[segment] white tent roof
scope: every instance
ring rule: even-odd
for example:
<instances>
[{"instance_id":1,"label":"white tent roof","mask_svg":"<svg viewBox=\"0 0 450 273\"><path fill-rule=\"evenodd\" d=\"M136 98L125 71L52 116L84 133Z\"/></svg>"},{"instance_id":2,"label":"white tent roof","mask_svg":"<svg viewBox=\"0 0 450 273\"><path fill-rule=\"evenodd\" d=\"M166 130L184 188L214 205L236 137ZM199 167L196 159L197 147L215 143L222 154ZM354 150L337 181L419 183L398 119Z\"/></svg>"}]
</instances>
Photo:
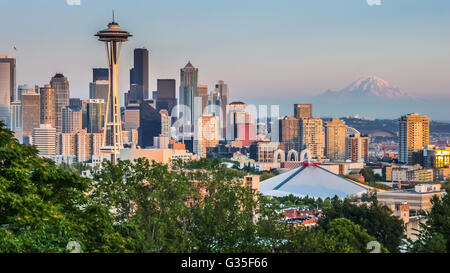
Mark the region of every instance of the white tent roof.
<instances>
[{"instance_id":1,"label":"white tent roof","mask_svg":"<svg viewBox=\"0 0 450 273\"><path fill-rule=\"evenodd\" d=\"M292 195L299 197L303 197L307 196L317 198L324 198L337 196L341 199L352 195L356 195L360 196L370 190L362 185L345 178L341 177L318 166L303 166L301 167L267 180L261 182L261 193L267 196L280 197Z\"/></svg>"}]
</instances>

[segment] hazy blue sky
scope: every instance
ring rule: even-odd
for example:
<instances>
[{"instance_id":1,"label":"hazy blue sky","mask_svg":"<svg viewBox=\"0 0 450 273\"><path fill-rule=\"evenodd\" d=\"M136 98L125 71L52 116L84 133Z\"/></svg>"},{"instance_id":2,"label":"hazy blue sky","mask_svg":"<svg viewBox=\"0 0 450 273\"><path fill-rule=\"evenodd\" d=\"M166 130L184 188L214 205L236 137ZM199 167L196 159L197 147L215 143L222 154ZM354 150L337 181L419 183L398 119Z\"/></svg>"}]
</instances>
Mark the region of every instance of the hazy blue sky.
<instances>
[{"instance_id":1,"label":"hazy blue sky","mask_svg":"<svg viewBox=\"0 0 450 273\"><path fill-rule=\"evenodd\" d=\"M116 9L116 19L124 29L129 30L134 36L124 47L121 69L120 85L122 93L128 89L129 71L132 65L132 50L136 47L147 47L151 52L151 88L156 89L156 78L174 78L179 80L179 69L190 60L200 71L200 84L208 84L211 88L219 79L229 83L232 99L248 101L267 99L267 103L282 101L300 101L303 95L320 93L327 89L339 90L343 88L361 76L376 75L414 96L450 97L450 0L382 0L382 6L369 6L365 0L223 0L163 0L159 1L139 0L81 0L81 6L69 6L65 0L0 0L2 13L0 17L1 31L0 54L14 55L17 59L18 84L43 84L48 82L53 74L60 71L70 78L72 97L87 97L92 68L106 66L104 47L93 35L111 21L111 10ZM14 45L19 51L12 51Z\"/></svg>"}]
</instances>

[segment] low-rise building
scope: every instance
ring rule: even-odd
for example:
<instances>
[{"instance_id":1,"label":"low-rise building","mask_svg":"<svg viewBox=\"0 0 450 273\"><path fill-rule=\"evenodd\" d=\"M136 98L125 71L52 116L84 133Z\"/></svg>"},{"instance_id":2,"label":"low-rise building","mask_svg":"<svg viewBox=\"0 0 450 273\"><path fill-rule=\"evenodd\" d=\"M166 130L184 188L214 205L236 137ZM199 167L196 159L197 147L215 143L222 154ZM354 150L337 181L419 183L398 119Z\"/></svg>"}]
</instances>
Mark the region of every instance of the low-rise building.
<instances>
[{"instance_id":1,"label":"low-rise building","mask_svg":"<svg viewBox=\"0 0 450 273\"><path fill-rule=\"evenodd\" d=\"M388 206L396 205L394 204L404 202L408 203L410 210L414 212L425 211L431 210L432 206L431 201L434 196L438 196L440 199L445 193L445 191L441 190L441 185L437 184L429 185L423 184L425 185L417 185L414 189L406 190L388 191L384 191L377 192L377 196L378 202L382 203Z\"/></svg>"}]
</instances>

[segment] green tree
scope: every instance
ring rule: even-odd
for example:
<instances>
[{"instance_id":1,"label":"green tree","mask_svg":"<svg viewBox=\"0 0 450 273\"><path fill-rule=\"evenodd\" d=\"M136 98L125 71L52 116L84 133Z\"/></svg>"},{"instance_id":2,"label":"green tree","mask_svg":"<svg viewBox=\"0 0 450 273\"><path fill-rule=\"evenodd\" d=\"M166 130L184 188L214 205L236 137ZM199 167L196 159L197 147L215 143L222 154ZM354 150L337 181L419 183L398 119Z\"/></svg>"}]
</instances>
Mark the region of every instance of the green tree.
<instances>
[{"instance_id":1,"label":"green tree","mask_svg":"<svg viewBox=\"0 0 450 273\"><path fill-rule=\"evenodd\" d=\"M22 145L15 139L13 133L0 124L0 252L67 252L66 246L71 241L76 241L80 243L83 251L88 252L102 251L107 252L123 252L127 250L123 238L114 231L114 226L109 211L90 200L86 194L93 189L90 180L81 177L77 174L58 167L51 160L40 158L35 147Z\"/></svg>"},{"instance_id":2,"label":"green tree","mask_svg":"<svg viewBox=\"0 0 450 273\"><path fill-rule=\"evenodd\" d=\"M339 218L346 218L359 225L363 228L367 230L368 234L375 237L377 241L384 245L390 252L399 252L399 247L402 241L404 232L402 220L394 216L388 207L379 205L377 201L374 199L369 207L365 204L358 206L352 203L350 199L345 199L343 202L336 197L332 201L332 205L330 209L325 209L324 214L326 216L319 221L320 226L326 226L333 220Z\"/></svg>"}]
</instances>

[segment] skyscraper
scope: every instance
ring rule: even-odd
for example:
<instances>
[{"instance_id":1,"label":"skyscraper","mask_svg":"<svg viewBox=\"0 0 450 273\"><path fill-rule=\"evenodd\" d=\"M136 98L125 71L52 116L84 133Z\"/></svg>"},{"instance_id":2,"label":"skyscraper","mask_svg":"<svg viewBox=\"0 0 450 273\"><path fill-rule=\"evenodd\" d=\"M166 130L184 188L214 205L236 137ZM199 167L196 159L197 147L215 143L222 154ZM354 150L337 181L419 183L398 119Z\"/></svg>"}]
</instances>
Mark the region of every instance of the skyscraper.
<instances>
[{"instance_id":1,"label":"skyscraper","mask_svg":"<svg viewBox=\"0 0 450 273\"><path fill-rule=\"evenodd\" d=\"M312 118L312 104L295 104L294 107L294 116L299 119L304 118Z\"/></svg>"},{"instance_id":2,"label":"skyscraper","mask_svg":"<svg viewBox=\"0 0 450 273\"><path fill-rule=\"evenodd\" d=\"M346 141L347 127L345 121L341 120L337 118L334 118L326 123L326 129L325 133L326 137L325 146L325 150L327 158L333 161L344 161L346 156Z\"/></svg>"},{"instance_id":3,"label":"skyscraper","mask_svg":"<svg viewBox=\"0 0 450 273\"><path fill-rule=\"evenodd\" d=\"M314 158L323 158L324 154L325 140L325 136L323 130L323 120L319 117L317 118L300 118L300 141L302 149L306 149L310 150Z\"/></svg>"},{"instance_id":4,"label":"skyscraper","mask_svg":"<svg viewBox=\"0 0 450 273\"><path fill-rule=\"evenodd\" d=\"M56 120L56 101L55 90L48 84L41 88L40 89L40 124L49 124L52 126L51 127L55 128Z\"/></svg>"},{"instance_id":5,"label":"skyscraper","mask_svg":"<svg viewBox=\"0 0 450 273\"><path fill-rule=\"evenodd\" d=\"M105 117L103 113L105 112L104 109L105 105L104 100L100 99L91 99L87 104L87 131L90 133L99 133L103 132L104 127Z\"/></svg>"},{"instance_id":6,"label":"skyscraper","mask_svg":"<svg viewBox=\"0 0 450 273\"><path fill-rule=\"evenodd\" d=\"M14 101L16 102L11 102L11 130L14 132L18 133L22 133L22 123L23 119L22 114L22 105L21 101Z\"/></svg>"},{"instance_id":7,"label":"skyscraper","mask_svg":"<svg viewBox=\"0 0 450 273\"><path fill-rule=\"evenodd\" d=\"M299 124L299 119L290 116L280 119L280 125L279 129L280 135L280 143L281 149L285 151L286 153L291 150L295 150L299 153L301 151L300 147Z\"/></svg>"},{"instance_id":8,"label":"skyscraper","mask_svg":"<svg viewBox=\"0 0 450 273\"><path fill-rule=\"evenodd\" d=\"M164 109L168 110L170 114L177 101L176 96L176 83L175 79L158 79L157 82L157 109L160 110Z\"/></svg>"},{"instance_id":9,"label":"skyscraper","mask_svg":"<svg viewBox=\"0 0 450 273\"><path fill-rule=\"evenodd\" d=\"M149 95L149 51L144 48L136 48L134 51L134 68L130 72L130 86L136 85L136 92L140 93L136 97L141 98L142 96L142 100L148 99Z\"/></svg>"},{"instance_id":10,"label":"skyscraper","mask_svg":"<svg viewBox=\"0 0 450 273\"><path fill-rule=\"evenodd\" d=\"M197 138L194 142L194 152L200 156L206 158L207 154L206 153L208 147L216 147L219 142L219 118L211 114L209 115L204 115L198 119L197 123L198 133L199 131Z\"/></svg>"},{"instance_id":11,"label":"skyscraper","mask_svg":"<svg viewBox=\"0 0 450 273\"><path fill-rule=\"evenodd\" d=\"M137 130L140 126L140 105L138 104L128 104L125 109L124 114L124 129L125 131L129 131L133 129Z\"/></svg>"},{"instance_id":12,"label":"skyscraper","mask_svg":"<svg viewBox=\"0 0 450 273\"><path fill-rule=\"evenodd\" d=\"M346 137L346 159L350 160L353 162L368 162L369 160L369 137L365 135L363 136L358 132L354 132L354 133Z\"/></svg>"},{"instance_id":13,"label":"skyscraper","mask_svg":"<svg viewBox=\"0 0 450 273\"><path fill-rule=\"evenodd\" d=\"M220 116L223 130L225 132L222 134L226 135L227 114L227 107L229 103L229 90L228 85L224 83L225 82L221 80L216 84L215 88L216 94L217 92L220 98L220 104L222 111L222 115Z\"/></svg>"},{"instance_id":14,"label":"skyscraper","mask_svg":"<svg viewBox=\"0 0 450 273\"><path fill-rule=\"evenodd\" d=\"M109 82L106 80L100 80L90 83L89 94L89 98L92 99L101 99L107 102L109 89Z\"/></svg>"},{"instance_id":15,"label":"skyscraper","mask_svg":"<svg viewBox=\"0 0 450 273\"><path fill-rule=\"evenodd\" d=\"M0 55L0 121L3 121L8 128L10 125L10 103L15 101L16 99L15 91L16 87L16 61L13 57L5 55Z\"/></svg>"},{"instance_id":16,"label":"skyscraper","mask_svg":"<svg viewBox=\"0 0 450 273\"><path fill-rule=\"evenodd\" d=\"M195 105L194 104L194 97L198 97L198 69L193 66L190 61L185 67L181 69L180 78L180 87L179 104L187 107L190 111L190 117L185 115L183 118L184 122L190 122L190 124L194 124L194 109Z\"/></svg>"},{"instance_id":17,"label":"skyscraper","mask_svg":"<svg viewBox=\"0 0 450 273\"><path fill-rule=\"evenodd\" d=\"M55 107L56 114L55 127L57 130L57 132L61 132L62 128L62 108L69 105L70 94L69 83L66 77L62 74L58 73L51 79L50 83L51 87L55 90Z\"/></svg>"},{"instance_id":18,"label":"skyscraper","mask_svg":"<svg viewBox=\"0 0 450 273\"><path fill-rule=\"evenodd\" d=\"M147 102L145 102L140 104L140 125L138 134L139 136L139 146L144 147L154 147L154 137L160 136L162 127L161 122L162 121L160 112L152 106Z\"/></svg>"},{"instance_id":19,"label":"skyscraper","mask_svg":"<svg viewBox=\"0 0 450 273\"><path fill-rule=\"evenodd\" d=\"M18 87L17 94L15 100L17 101L21 101L22 99L22 94L27 92L30 91L36 91L37 87L32 85L19 85Z\"/></svg>"},{"instance_id":20,"label":"skyscraper","mask_svg":"<svg viewBox=\"0 0 450 273\"><path fill-rule=\"evenodd\" d=\"M207 114L208 98L208 85L200 85L198 86L198 90L199 98L200 96L202 101L201 112L203 114Z\"/></svg>"},{"instance_id":21,"label":"skyscraper","mask_svg":"<svg viewBox=\"0 0 450 273\"><path fill-rule=\"evenodd\" d=\"M49 124L41 124L39 128L34 128L33 131L33 145L39 150L39 154L42 156L52 156L56 155L56 129L54 128Z\"/></svg>"},{"instance_id":22,"label":"skyscraper","mask_svg":"<svg viewBox=\"0 0 450 273\"><path fill-rule=\"evenodd\" d=\"M171 132L172 118L167 110L162 110L160 111L161 119L161 134L162 136L168 138L170 141L171 136Z\"/></svg>"},{"instance_id":23,"label":"skyscraper","mask_svg":"<svg viewBox=\"0 0 450 273\"><path fill-rule=\"evenodd\" d=\"M100 31L96 34L100 41L104 42L106 49L110 79L109 84L109 93L105 121L104 138L102 150L103 154L111 154L111 162L116 163L120 153L120 149L123 148L122 129L118 81L119 68L122 45L123 43L128 41L128 38L133 36L128 32L121 29L120 28L119 24L114 21L114 14L113 17L113 22L109 23L107 29Z\"/></svg>"},{"instance_id":24,"label":"skyscraper","mask_svg":"<svg viewBox=\"0 0 450 273\"><path fill-rule=\"evenodd\" d=\"M23 120L22 124L23 130L24 135L31 136L34 128L38 128L40 125L40 117L41 113L40 100L40 94L32 90L30 90L22 94L22 114Z\"/></svg>"},{"instance_id":25,"label":"skyscraper","mask_svg":"<svg viewBox=\"0 0 450 273\"><path fill-rule=\"evenodd\" d=\"M72 133L79 130L83 129L82 126L82 109L77 107L78 108L67 106L62 109L62 133Z\"/></svg>"},{"instance_id":26,"label":"skyscraper","mask_svg":"<svg viewBox=\"0 0 450 273\"><path fill-rule=\"evenodd\" d=\"M422 149L429 144L430 136L429 138L430 128L430 120L428 117L424 116L414 113L403 116L399 119L399 159L400 163L408 164L412 164L413 160L413 153L417 151Z\"/></svg>"},{"instance_id":27,"label":"skyscraper","mask_svg":"<svg viewBox=\"0 0 450 273\"><path fill-rule=\"evenodd\" d=\"M93 81L91 82L104 81L109 81L109 73L108 68L93 68Z\"/></svg>"}]
</instances>

